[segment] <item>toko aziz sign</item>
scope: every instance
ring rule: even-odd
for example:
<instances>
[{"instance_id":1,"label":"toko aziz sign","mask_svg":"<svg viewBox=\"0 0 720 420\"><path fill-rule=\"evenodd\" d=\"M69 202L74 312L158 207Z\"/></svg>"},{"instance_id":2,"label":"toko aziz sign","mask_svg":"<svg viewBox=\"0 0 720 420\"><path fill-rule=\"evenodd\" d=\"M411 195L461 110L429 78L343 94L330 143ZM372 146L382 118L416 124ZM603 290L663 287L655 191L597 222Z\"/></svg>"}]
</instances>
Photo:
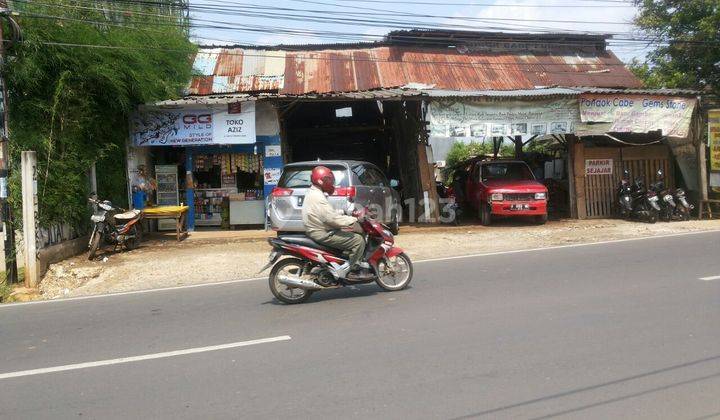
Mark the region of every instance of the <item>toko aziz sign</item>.
<instances>
[{"instance_id":1,"label":"toko aziz sign","mask_svg":"<svg viewBox=\"0 0 720 420\"><path fill-rule=\"evenodd\" d=\"M198 107L183 107L175 109L147 108L138 111L132 118L132 138L134 146L180 146L218 144L251 144L256 142L255 123L255 102L246 102L225 105Z\"/></svg>"}]
</instances>

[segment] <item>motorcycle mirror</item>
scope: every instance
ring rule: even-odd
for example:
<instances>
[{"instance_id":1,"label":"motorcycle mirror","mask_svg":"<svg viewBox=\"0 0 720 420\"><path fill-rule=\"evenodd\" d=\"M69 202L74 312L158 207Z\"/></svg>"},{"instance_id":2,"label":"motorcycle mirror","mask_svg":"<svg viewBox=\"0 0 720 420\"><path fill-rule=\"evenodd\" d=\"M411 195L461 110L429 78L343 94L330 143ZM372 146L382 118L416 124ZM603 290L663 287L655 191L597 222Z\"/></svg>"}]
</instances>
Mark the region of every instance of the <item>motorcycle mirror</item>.
<instances>
[{"instance_id":1,"label":"motorcycle mirror","mask_svg":"<svg viewBox=\"0 0 720 420\"><path fill-rule=\"evenodd\" d=\"M390 182L390 186L391 188L395 188L399 187L400 183L397 179L391 179Z\"/></svg>"},{"instance_id":2,"label":"motorcycle mirror","mask_svg":"<svg viewBox=\"0 0 720 420\"><path fill-rule=\"evenodd\" d=\"M664 171L661 169L659 169L656 174L658 178L662 178L664 175Z\"/></svg>"},{"instance_id":3,"label":"motorcycle mirror","mask_svg":"<svg viewBox=\"0 0 720 420\"><path fill-rule=\"evenodd\" d=\"M623 171L623 175L626 177L629 177L630 175L630 171L628 169L624 169Z\"/></svg>"}]
</instances>

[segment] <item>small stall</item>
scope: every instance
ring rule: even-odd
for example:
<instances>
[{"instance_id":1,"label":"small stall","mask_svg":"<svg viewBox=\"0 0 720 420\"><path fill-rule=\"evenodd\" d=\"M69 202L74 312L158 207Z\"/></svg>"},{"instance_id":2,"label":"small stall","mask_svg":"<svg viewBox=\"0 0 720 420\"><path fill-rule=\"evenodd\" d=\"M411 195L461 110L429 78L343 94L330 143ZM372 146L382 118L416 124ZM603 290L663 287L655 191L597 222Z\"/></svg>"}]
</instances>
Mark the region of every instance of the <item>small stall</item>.
<instances>
[{"instance_id":1,"label":"small stall","mask_svg":"<svg viewBox=\"0 0 720 420\"><path fill-rule=\"evenodd\" d=\"M257 136L255 130L257 113L255 101L218 104L181 104L169 106L142 106L132 119L132 142L128 151L128 168L143 166L154 169L150 176L156 179L157 188L149 202L161 206L189 206L186 217L188 230L198 227L229 228L236 226L265 224L265 197L277 181L282 165L279 136ZM159 230L176 229L176 220L157 217ZM265 106L262 118L268 119L274 116L272 108Z\"/></svg>"}]
</instances>

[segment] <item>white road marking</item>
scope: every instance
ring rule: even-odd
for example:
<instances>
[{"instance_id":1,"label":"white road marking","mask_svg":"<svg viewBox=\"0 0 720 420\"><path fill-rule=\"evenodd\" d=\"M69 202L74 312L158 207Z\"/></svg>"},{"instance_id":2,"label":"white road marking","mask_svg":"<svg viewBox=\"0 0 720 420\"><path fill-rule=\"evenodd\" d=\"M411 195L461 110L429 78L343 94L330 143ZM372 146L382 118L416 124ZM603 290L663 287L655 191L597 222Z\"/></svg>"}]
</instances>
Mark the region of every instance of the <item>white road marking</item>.
<instances>
[{"instance_id":1,"label":"white road marking","mask_svg":"<svg viewBox=\"0 0 720 420\"><path fill-rule=\"evenodd\" d=\"M0 374L0 380L28 376L75 370L119 364L149 360L179 356L214 351L236 348L260 344L291 340L291 336L281 336L254 340L231 343L219 345L195 348L143 355L97 361L44 368L12 372L4 373Z\"/></svg>"},{"instance_id":2,"label":"white road marking","mask_svg":"<svg viewBox=\"0 0 720 420\"><path fill-rule=\"evenodd\" d=\"M472 254L463 255L420 260L414 261L415 264L420 263L432 262L499 255L541 251L601 245L616 243L684 236L711 233L720 233L720 230L709 230L689 232L624 239L554 246L525 249ZM151 293L194 288L223 285L267 280L267 277L249 278L206 283L140 290L85 296L74 297L3 304L0 304L0 310L4 309L29 305L63 302L92 299L107 298L118 296Z\"/></svg>"},{"instance_id":3,"label":"white road marking","mask_svg":"<svg viewBox=\"0 0 720 420\"><path fill-rule=\"evenodd\" d=\"M720 280L720 275L715 276L703 277L699 278L699 280L706 281Z\"/></svg>"}]
</instances>

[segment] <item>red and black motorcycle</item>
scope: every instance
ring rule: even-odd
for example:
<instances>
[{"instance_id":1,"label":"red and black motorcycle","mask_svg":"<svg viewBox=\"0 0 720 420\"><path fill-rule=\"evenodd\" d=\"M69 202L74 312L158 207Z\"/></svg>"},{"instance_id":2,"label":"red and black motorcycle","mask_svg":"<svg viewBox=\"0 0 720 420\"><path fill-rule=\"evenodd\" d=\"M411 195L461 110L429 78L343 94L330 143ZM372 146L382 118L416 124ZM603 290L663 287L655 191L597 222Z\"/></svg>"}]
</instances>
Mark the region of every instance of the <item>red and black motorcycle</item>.
<instances>
[{"instance_id":1,"label":"red and black motorcycle","mask_svg":"<svg viewBox=\"0 0 720 420\"><path fill-rule=\"evenodd\" d=\"M394 246L394 237L388 227L365 216L366 210L360 213L358 222L364 234L367 246L363 260L370 265L372 274L355 280L338 277L335 268L345 263L348 259L341 251L321 245L304 235L283 235L267 240L273 248L270 254L268 263L261 272L272 266L269 278L269 287L274 296L284 303L292 304L305 302L315 291L375 282L383 289L389 291L397 291L406 288L412 279L413 271L412 262L402 249Z\"/></svg>"}]
</instances>

